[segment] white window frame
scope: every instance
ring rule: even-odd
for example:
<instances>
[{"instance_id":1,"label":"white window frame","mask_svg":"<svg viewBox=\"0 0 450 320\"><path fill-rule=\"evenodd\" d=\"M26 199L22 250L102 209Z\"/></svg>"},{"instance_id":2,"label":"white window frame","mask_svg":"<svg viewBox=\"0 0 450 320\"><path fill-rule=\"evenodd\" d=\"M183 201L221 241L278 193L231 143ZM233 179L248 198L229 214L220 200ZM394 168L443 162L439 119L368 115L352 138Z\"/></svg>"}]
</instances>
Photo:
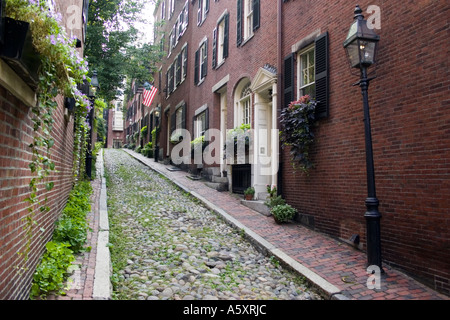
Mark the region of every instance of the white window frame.
<instances>
[{"instance_id":1,"label":"white window frame","mask_svg":"<svg viewBox=\"0 0 450 320\"><path fill-rule=\"evenodd\" d=\"M218 26L217 39L217 66L219 66L225 59L224 55L225 35L225 19L222 19Z\"/></svg>"},{"instance_id":2,"label":"white window frame","mask_svg":"<svg viewBox=\"0 0 450 320\"><path fill-rule=\"evenodd\" d=\"M171 19L173 15L174 11L175 4L175 0L169 0L169 19Z\"/></svg>"},{"instance_id":3,"label":"white window frame","mask_svg":"<svg viewBox=\"0 0 450 320\"><path fill-rule=\"evenodd\" d=\"M207 0L198 0L198 4L197 19L197 24L198 26L202 25L206 18L208 12L207 7Z\"/></svg>"},{"instance_id":4,"label":"white window frame","mask_svg":"<svg viewBox=\"0 0 450 320\"><path fill-rule=\"evenodd\" d=\"M315 92L314 91L315 85L315 45L313 44L302 50L298 52L297 59L297 80L298 86L297 99L304 95L308 94L307 90L311 88L313 89L313 93L308 93L314 98ZM303 75L306 71L308 74L308 82L305 84ZM314 61L312 64L310 58L311 52L313 57ZM307 60L306 63L307 65L305 66L303 61L305 56Z\"/></svg>"},{"instance_id":5,"label":"white window frame","mask_svg":"<svg viewBox=\"0 0 450 320\"><path fill-rule=\"evenodd\" d=\"M237 109L238 117L237 122L238 120L237 126L239 126L243 124L250 124L251 126L252 108L252 97L251 93L249 89L251 84L249 83L243 87L239 94L240 98L237 103Z\"/></svg>"},{"instance_id":6,"label":"white window frame","mask_svg":"<svg viewBox=\"0 0 450 320\"><path fill-rule=\"evenodd\" d=\"M243 40L245 41L253 36L253 1L251 0L244 0L244 10L243 15L244 13L243 25L244 23L243 29L244 33L243 36Z\"/></svg>"},{"instance_id":7,"label":"white window frame","mask_svg":"<svg viewBox=\"0 0 450 320\"><path fill-rule=\"evenodd\" d=\"M164 21L166 17L166 1L164 1L166 0L162 1L161 6L161 21Z\"/></svg>"},{"instance_id":8,"label":"white window frame","mask_svg":"<svg viewBox=\"0 0 450 320\"><path fill-rule=\"evenodd\" d=\"M195 122L194 120L195 126L195 131L194 133L195 137L193 138L198 138L205 135L206 129L206 110L195 116Z\"/></svg>"},{"instance_id":9,"label":"white window frame","mask_svg":"<svg viewBox=\"0 0 450 320\"><path fill-rule=\"evenodd\" d=\"M175 111L176 113L176 122L175 129L178 130L178 129L182 129L183 117L183 108L181 107Z\"/></svg>"},{"instance_id":10,"label":"white window frame","mask_svg":"<svg viewBox=\"0 0 450 320\"><path fill-rule=\"evenodd\" d=\"M199 57L199 62L198 75L199 83L197 84L201 84L204 80L205 78L202 74L203 65L205 65L207 69L207 63L208 59L207 52L207 39L205 38L201 43L199 49L200 50Z\"/></svg>"}]
</instances>

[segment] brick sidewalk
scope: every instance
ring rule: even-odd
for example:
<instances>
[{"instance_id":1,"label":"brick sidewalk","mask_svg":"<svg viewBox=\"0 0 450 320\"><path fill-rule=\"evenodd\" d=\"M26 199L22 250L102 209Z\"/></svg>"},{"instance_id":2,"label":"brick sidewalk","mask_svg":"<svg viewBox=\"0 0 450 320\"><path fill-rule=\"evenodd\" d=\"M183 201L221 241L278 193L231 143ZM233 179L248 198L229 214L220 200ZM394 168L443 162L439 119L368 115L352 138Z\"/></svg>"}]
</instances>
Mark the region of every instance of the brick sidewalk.
<instances>
[{"instance_id":1,"label":"brick sidewalk","mask_svg":"<svg viewBox=\"0 0 450 320\"><path fill-rule=\"evenodd\" d=\"M93 300L94 279L97 253L97 244L99 229L99 203L101 188L101 177L97 174L96 179L91 182L93 189L93 193L91 196L91 210L88 214L87 218L89 222L89 228L87 235L87 243L84 247L91 247L91 251L78 254L75 261L71 264L77 269L73 272L66 285L65 295L50 295L45 299L50 300Z\"/></svg>"},{"instance_id":2,"label":"brick sidewalk","mask_svg":"<svg viewBox=\"0 0 450 320\"><path fill-rule=\"evenodd\" d=\"M267 241L305 267L318 275L340 290L339 296L359 300L449 300L449 297L440 294L399 271L383 264L384 273L381 277L381 289L368 289L367 282L369 276L366 271L366 257L365 253L335 239L309 229L297 223L279 225L275 223L272 217L267 217L247 207L240 204L240 199L227 192L219 192L210 188L200 181L194 181L187 178L188 173L181 171L169 171L167 166L129 150L124 150L134 157L151 168L161 173L185 189L194 192L225 212Z\"/></svg>"}]
</instances>

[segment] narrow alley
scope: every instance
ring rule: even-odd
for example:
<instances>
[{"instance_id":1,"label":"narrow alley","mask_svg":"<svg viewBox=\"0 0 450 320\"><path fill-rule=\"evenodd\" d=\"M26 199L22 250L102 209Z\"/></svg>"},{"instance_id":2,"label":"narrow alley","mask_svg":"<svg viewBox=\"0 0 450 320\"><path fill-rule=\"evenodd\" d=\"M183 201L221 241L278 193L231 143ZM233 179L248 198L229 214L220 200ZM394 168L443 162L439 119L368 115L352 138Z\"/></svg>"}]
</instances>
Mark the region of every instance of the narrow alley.
<instances>
[{"instance_id":1,"label":"narrow alley","mask_svg":"<svg viewBox=\"0 0 450 320\"><path fill-rule=\"evenodd\" d=\"M113 299L137 300L215 300L264 299L299 300L322 299L319 295L307 288L303 278L282 268L274 258L268 257L257 251L241 234L223 221L214 213L204 207L200 202L176 187L174 184L120 150L108 149L105 152L105 174L107 178L108 202L108 210L110 222L110 246L113 269Z\"/></svg>"}]
</instances>

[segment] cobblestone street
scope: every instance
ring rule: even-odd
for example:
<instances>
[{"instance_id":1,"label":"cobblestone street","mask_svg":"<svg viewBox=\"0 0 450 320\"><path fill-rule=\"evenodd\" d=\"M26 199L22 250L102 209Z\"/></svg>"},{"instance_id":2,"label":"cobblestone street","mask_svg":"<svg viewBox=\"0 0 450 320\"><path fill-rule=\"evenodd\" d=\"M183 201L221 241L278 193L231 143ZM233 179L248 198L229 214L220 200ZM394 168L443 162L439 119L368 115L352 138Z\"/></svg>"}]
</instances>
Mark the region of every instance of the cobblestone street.
<instances>
[{"instance_id":1,"label":"cobblestone street","mask_svg":"<svg viewBox=\"0 0 450 320\"><path fill-rule=\"evenodd\" d=\"M167 180L121 151L108 149L105 153L108 197L108 208L111 232L110 236L114 291L113 298L118 299L154 300L161 299L189 300L200 299L208 300L261 299L295 299L299 300L322 299L318 295L307 288L302 278L282 268L275 259L265 256L259 252L235 230L193 198L179 189Z\"/></svg>"}]
</instances>

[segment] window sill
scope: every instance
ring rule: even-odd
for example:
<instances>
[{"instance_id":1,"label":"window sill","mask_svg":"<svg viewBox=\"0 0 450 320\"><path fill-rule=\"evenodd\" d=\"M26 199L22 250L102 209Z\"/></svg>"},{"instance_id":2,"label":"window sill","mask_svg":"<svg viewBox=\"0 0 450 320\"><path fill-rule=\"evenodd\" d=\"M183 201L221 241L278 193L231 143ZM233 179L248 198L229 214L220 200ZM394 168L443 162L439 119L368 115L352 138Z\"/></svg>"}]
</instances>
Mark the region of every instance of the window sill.
<instances>
[{"instance_id":1,"label":"window sill","mask_svg":"<svg viewBox=\"0 0 450 320\"><path fill-rule=\"evenodd\" d=\"M252 34L252 35L247 38L248 39L243 40L243 41L240 46L241 47L242 47L254 37L254 34Z\"/></svg>"},{"instance_id":2,"label":"window sill","mask_svg":"<svg viewBox=\"0 0 450 320\"><path fill-rule=\"evenodd\" d=\"M205 80L205 78L201 78L203 79L199 80L198 84L197 82L197 87L201 85Z\"/></svg>"},{"instance_id":3,"label":"window sill","mask_svg":"<svg viewBox=\"0 0 450 320\"><path fill-rule=\"evenodd\" d=\"M219 62L215 68L216 71L218 69L225 63L226 59L224 59L220 62Z\"/></svg>"}]
</instances>

